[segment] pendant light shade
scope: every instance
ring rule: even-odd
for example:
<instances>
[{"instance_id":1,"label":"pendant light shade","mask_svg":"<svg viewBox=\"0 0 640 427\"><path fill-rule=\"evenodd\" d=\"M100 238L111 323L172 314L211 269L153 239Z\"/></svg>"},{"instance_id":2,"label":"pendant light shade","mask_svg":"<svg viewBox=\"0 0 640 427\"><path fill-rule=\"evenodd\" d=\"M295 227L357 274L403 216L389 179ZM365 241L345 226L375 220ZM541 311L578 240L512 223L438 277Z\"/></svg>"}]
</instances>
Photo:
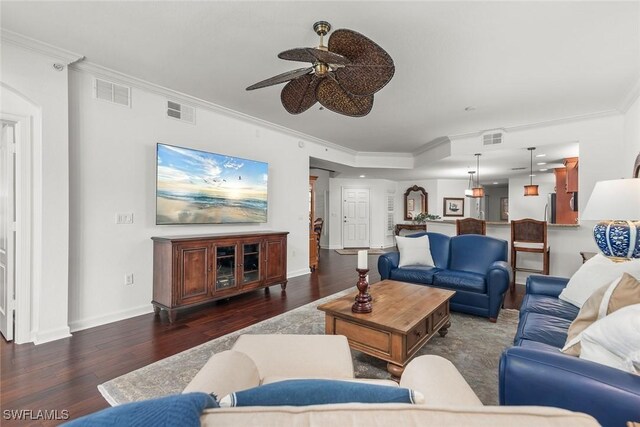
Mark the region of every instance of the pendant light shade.
<instances>
[{"instance_id":1,"label":"pendant light shade","mask_svg":"<svg viewBox=\"0 0 640 427\"><path fill-rule=\"evenodd\" d=\"M524 196L538 196L539 194L538 189L538 185L533 185L532 182L533 173L532 168L533 151L535 150L535 147L529 147L528 149L530 153L530 184L524 186Z\"/></svg>"},{"instance_id":2,"label":"pendant light shade","mask_svg":"<svg viewBox=\"0 0 640 427\"><path fill-rule=\"evenodd\" d=\"M474 183L473 176L475 173L475 171L468 171L469 176L467 189L465 189L465 197L473 197L473 189Z\"/></svg>"},{"instance_id":3,"label":"pendant light shade","mask_svg":"<svg viewBox=\"0 0 640 427\"><path fill-rule=\"evenodd\" d=\"M480 181L479 176L480 176L479 169L479 159L481 155L482 154L476 153L478 154L475 154L477 161L477 166L476 173L477 171L476 180L476 186L472 188L472 193L471 197L476 198L480 198L484 197L485 193L484 188L480 185Z\"/></svg>"}]
</instances>

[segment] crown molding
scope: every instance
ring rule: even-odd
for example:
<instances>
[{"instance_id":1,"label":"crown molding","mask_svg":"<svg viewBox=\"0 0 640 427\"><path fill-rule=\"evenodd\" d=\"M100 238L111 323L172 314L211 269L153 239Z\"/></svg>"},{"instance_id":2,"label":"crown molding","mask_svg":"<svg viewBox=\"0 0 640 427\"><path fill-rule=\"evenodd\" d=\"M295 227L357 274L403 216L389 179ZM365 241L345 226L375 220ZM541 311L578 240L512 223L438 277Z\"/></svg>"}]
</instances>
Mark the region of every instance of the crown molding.
<instances>
[{"instance_id":1,"label":"crown molding","mask_svg":"<svg viewBox=\"0 0 640 427\"><path fill-rule=\"evenodd\" d=\"M361 151L356 153L360 157L364 156L371 157L382 157L403 158L414 158L413 154L411 153L395 152L367 152Z\"/></svg>"},{"instance_id":2,"label":"crown molding","mask_svg":"<svg viewBox=\"0 0 640 427\"><path fill-rule=\"evenodd\" d=\"M624 99L621 103L619 108L622 113L626 113L633 104L637 101L640 96L640 76L631 90Z\"/></svg>"},{"instance_id":3,"label":"crown molding","mask_svg":"<svg viewBox=\"0 0 640 427\"><path fill-rule=\"evenodd\" d=\"M421 146L417 149L412 152L412 156L416 157L421 154L451 141L450 137L446 136L442 136L434 139Z\"/></svg>"},{"instance_id":4,"label":"crown molding","mask_svg":"<svg viewBox=\"0 0 640 427\"><path fill-rule=\"evenodd\" d=\"M63 62L68 65L84 59L84 55L83 55L54 46L49 44L14 32L6 29L2 29L0 35L2 42L6 42L24 49L33 51Z\"/></svg>"},{"instance_id":5,"label":"crown molding","mask_svg":"<svg viewBox=\"0 0 640 427\"><path fill-rule=\"evenodd\" d=\"M510 126L504 126L498 127L507 133L510 132L521 131L535 128L558 125L570 123L578 121L607 117L621 114L620 110L614 109L567 117L532 123ZM472 137L477 137L490 130L496 129L497 128L486 129L448 136L451 140Z\"/></svg>"},{"instance_id":6,"label":"crown molding","mask_svg":"<svg viewBox=\"0 0 640 427\"><path fill-rule=\"evenodd\" d=\"M71 64L70 69L75 71L87 73L110 81L150 92L191 106L200 108L224 115L286 134L306 141L311 142L355 156L358 152L331 142L261 119L230 109L208 101L143 80L87 61Z\"/></svg>"}]
</instances>

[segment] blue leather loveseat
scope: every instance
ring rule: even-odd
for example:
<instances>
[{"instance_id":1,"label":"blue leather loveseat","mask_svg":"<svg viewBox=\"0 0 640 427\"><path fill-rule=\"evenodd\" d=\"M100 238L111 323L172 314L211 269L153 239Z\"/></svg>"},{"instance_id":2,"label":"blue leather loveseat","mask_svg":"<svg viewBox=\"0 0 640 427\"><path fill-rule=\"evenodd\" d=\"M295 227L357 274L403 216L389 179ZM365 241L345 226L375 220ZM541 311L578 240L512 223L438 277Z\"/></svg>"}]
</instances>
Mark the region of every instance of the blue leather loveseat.
<instances>
[{"instance_id":1,"label":"blue leather loveseat","mask_svg":"<svg viewBox=\"0 0 640 427\"><path fill-rule=\"evenodd\" d=\"M536 405L557 407L590 414L602 425L624 427L627 421L640 422L640 376L559 352L566 342L568 327L579 312L578 308L558 298L569 279L549 276L529 276L526 286L526 293L521 306L519 324L513 347L509 348L502 354L499 370L499 399L501 405Z\"/></svg>"},{"instance_id":2,"label":"blue leather loveseat","mask_svg":"<svg viewBox=\"0 0 640 427\"><path fill-rule=\"evenodd\" d=\"M452 310L488 317L492 322L496 321L511 279L512 270L507 261L508 243L503 240L481 235L463 235L451 237L440 233L424 232L406 236L411 237L429 236L430 250L436 267L430 267L415 265L399 267L399 252L391 252L380 256L378 260L378 268L381 278L432 286L457 291L449 303Z\"/></svg>"}]
</instances>

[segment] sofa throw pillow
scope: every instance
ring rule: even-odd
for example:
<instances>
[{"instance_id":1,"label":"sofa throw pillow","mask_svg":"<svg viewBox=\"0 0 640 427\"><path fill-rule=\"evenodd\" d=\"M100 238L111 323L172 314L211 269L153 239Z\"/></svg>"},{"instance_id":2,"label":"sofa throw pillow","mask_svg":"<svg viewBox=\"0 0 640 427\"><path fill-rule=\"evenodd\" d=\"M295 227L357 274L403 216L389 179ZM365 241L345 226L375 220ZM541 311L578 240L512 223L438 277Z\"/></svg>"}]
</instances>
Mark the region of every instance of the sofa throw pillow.
<instances>
[{"instance_id":1,"label":"sofa throw pillow","mask_svg":"<svg viewBox=\"0 0 640 427\"><path fill-rule=\"evenodd\" d=\"M566 343L562 350L563 353L579 357L581 348L581 333L593 323L597 320L626 306L640 303L640 282L626 272L619 278L615 280L610 284L602 287L593 293L584 304L580 310L577 317L571 324L569 328Z\"/></svg>"},{"instance_id":2,"label":"sofa throw pillow","mask_svg":"<svg viewBox=\"0 0 640 427\"><path fill-rule=\"evenodd\" d=\"M399 267L411 265L419 265L433 267L435 266L431 253L429 239L427 235L417 237L410 237L396 236L396 240L400 256L399 257Z\"/></svg>"},{"instance_id":3,"label":"sofa throw pillow","mask_svg":"<svg viewBox=\"0 0 640 427\"><path fill-rule=\"evenodd\" d=\"M559 298L580 308L586 301L596 290L605 285L610 283L624 273L628 273L638 279L640 279L640 259L636 259L623 262L615 262L601 254L597 254L586 262L580 268L570 279L567 285L559 296Z\"/></svg>"},{"instance_id":4,"label":"sofa throw pillow","mask_svg":"<svg viewBox=\"0 0 640 427\"><path fill-rule=\"evenodd\" d=\"M63 424L68 427L122 426L131 427L154 426L179 427L200 426L200 417L203 410L209 408L218 408L218 403L211 395L199 392L165 396L164 397L125 404L105 409Z\"/></svg>"},{"instance_id":5,"label":"sofa throw pillow","mask_svg":"<svg viewBox=\"0 0 640 427\"><path fill-rule=\"evenodd\" d=\"M221 407L247 406L300 406L343 403L424 403L424 397L421 393L405 388L348 381L320 379L296 379L276 382L229 394L221 399L219 403Z\"/></svg>"},{"instance_id":6,"label":"sofa throw pillow","mask_svg":"<svg viewBox=\"0 0 640 427\"><path fill-rule=\"evenodd\" d=\"M640 374L640 304L635 304L623 308L595 322L583 332L582 347L580 358L602 364L636 374Z\"/></svg>"}]
</instances>

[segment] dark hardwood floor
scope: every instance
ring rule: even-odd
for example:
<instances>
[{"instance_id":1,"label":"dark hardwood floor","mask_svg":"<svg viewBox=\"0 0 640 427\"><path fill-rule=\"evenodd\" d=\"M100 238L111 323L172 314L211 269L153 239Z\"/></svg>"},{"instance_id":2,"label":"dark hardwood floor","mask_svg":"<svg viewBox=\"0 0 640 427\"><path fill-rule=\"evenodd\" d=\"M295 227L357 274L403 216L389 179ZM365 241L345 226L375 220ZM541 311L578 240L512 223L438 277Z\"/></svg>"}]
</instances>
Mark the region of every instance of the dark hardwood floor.
<instances>
[{"instance_id":1,"label":"dark hardwood floor","mask_svg":"<svg viewBox=\"0 0 640 427\"><path fill-rule=\"evenodd\" d=\"M72 337L36 346L32 344L17 345L0 339L0 406L2 410L0 425L57 425L62 421L6 421L7 410L32 410L35 417L38 410L68 411L71 419L108 407L107 403L98 392L97 385L111 379L187 349L348 288L354 287L357 279L355 256L339 255L332 250L321 250L320 265L316 273L290 279L286 291L282 292L279 285L271 287L268 293L260 290L213 303L209 306L179 313L176 323L170 325L164 311L159 318L149 314L77 332ZM515 294L508 292L504 308L519 308L525 290L518 284ZM378 255L370 255L369 260L371 284L380 280L376 266Z\"/></svg>"}]
</instances>

